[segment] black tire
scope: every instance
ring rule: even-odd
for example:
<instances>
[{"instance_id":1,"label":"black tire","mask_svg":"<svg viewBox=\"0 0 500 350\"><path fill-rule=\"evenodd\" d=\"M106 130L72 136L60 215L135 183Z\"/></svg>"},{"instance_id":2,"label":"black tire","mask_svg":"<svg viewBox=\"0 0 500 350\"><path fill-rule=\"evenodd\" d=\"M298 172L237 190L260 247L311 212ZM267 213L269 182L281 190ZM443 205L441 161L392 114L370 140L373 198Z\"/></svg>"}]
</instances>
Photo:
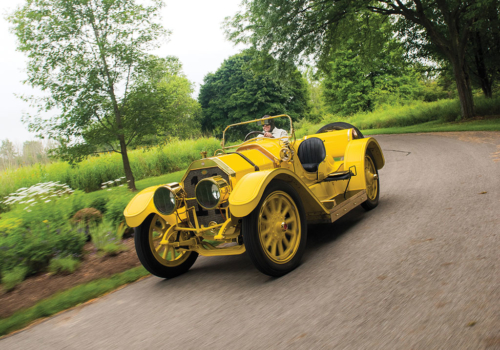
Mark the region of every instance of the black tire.
<instances>
[{"instance_id":1,"label":"black tire","mask_svg":"<svg viewBox=\"0 0 500 350\"><path fill-rule=\"evenodd\" d=\"M366 154L366 156L370 158L372 163L373 163L374 168L376 176L377 174L376 183L376 194L375 198L371 199L370 199L369 195L367 200L360 205L367 211L374 209L378 205L379 201L380 191L380 183L378 175L378 171L375 164L376 164L373 156L369 149L367 149ZM365 167L366 169L366 164Z\"/></svg>"},{"instance_id":2,"label":"black tire","mask_svg":"<svg viewBox=\"0 0 500 350\"><path fill-rule=\"evenodd\" d=\"M307 227L305 211L299 195L295 189L289 184L283 181L273 180L266 189L259 203L252 213L243 219L242 226L243 241L250 258L258 270L267 275L275 277L280 277L294 270L299 264L304 253L307 239ZM259 218L263 204L272 196L283 196L289 204L291 204L288 198L282 195L282 192L286 193L292 200L296 210L296 214L300 219L300 225L296 226L301 228L299 238L294 239L295 247L295 253L291 253L289 259L286 263L277 263L272 260L265 251L259 235ZM279 243L285 251L289 249L283 243ZM290 213L285 210L285 217ZM286 231L288 226L284 227L283 231ZM282 232L283 237L288 234ZM289 242L290 246L294 245Z\"/></svg>"},{"instance_id":3,"label":"black tire","mask_svg":"<svg viewBox=\"0 0 500 350\"><path fill-rule=\"evenodd\" d=\"M153 219L157 215L149 215L141 225L135 228L134 238L136 251L140 261L145 268L152 274L159 277L168 279L176 277L188 271L197 259L199 253L192 251L184 254L189 254L183 262L176 266L166 266L159 261L152 252L150 244L150 227Z\"/></svg>"},{"instance_id":4,"label":"black tire","mask_svg":"<svg viewBox=\"0 0 500 350\"><path fill-rule=\"evenodd\" d=\"M352 125L348 123L342 122L336 122L325 125L316 132L316 134L323 133L334 130L340 130L351 129L351 128L355 130L358 136L356 137L359 139L364 138L363 134L361 133L359 129Z\"/></svg>"}]
</instances>

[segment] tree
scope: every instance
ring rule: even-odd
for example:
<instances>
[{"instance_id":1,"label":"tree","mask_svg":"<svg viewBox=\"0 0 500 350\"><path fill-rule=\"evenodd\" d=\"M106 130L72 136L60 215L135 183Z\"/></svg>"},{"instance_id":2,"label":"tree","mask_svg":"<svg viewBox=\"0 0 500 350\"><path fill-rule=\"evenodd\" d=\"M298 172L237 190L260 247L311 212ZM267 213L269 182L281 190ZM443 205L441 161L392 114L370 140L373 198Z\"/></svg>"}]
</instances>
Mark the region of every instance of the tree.
<instances>
[{"instance_id":1,"label":"tree","mask_svg":"<svg viewBox=\"0 0 500 350\"><path fill-rule=\"evenodd\" d=\"M365 0L361 1L339 0L322 1L318 0L300 0L296 1L276 0L248 0L244 2L247 11L239 13L227 22L229 36L232 40L250 42L257 48L282 60L303 61L312 56L318 59L327 56L343 21L350 18L352 14L365 9L391 17L401 17L423 29L427 39L447 60L452 66L457 87L463 119L474 116L474 109L469 72L465 60L465 49L476 19L484 15L490 3L497 0L470 1L448 0Z\"/></svg>"},{"instance_id":2,"label":"tree","mask_svg":"<svg viewBox=\"0 0 500 350\"><path fill-rule=\"evenodd\" d=\"M466 53L466 58L472 73L472 81L480 86L485 96L491 99L492 95L492 87L495 81L500 74L500 58L499 54L500 50L500 0L489 1L489 8L484 15L476 19L475 26L471 33Z\"/></svg>"},{"instance_id":3,"label":"tree","mask_svg":"<svg viewBox=\"0 0 500 350\"><path fill-rule=\"evenodd\" d=\"M420 89L418 73L406 59L400 41L395 38L393 24L385 17L365 10L355 15L349 20L349 24L339 34L336 39L337 43L332 46L328 65L322 67L326 77L323 82L325 101L328 105L331 112L347 115L362 111L371 111L378 105L417 99Z\"/></svg>"},{"instance_id":4,"label":"tree","mask_svg":"<svg viewBox=\"0 0 500 350\"><path fill-rule=\"evenodd\" d=\"M289 72L286 79L273 76L269 71L269 67L259 67L255 66L256 53L250 49L227 59L215 73L209 73L204 79L204 84L200 87L199 101L201 105L203 117L201 122L203 129L213 131L220 132L229 124L255 119L267 114L288 114L295 120L306 117L309 111L307 83L295 66L288 66Z\"/></svg>"},{"instance_id":5,"label":"tree","mask_svg":"<svg viewBox=\"0 0 500 350\"><path fill-rule=\"evenodd\" d=\"M17 164L16 163L16 159L18 155L18 153L14 145L10 140L6 139L2 141L0 147L0 158L2 166L0 168L2 170L6 168L12 167Z\"/></svg>"},{"instance_id":6,"label":"tree","mask_svg":"<svg viewBox=\"0 0 500 350\"><path fill-rule=\"evenodd\" d=\"M46 121L37 115L24 118L30 130L38 132L40 136L58 139L62 145L61 149L69 159L80 160L84 155L94 153L98 144L117 142L118 146L114 151L121 153L125 173L130 189L135 190L135 183L127 153L127 146L144 128L137 132L133 129L142 123L138 119L144 117L145 112L138 117L127 113L127 100L132 93L130 87L138 85L141 72L149 70L151 65L147 50L157 47L160 38L168 34L156 20L162 4L161 0L152 0L150 6L136 4L134 0L28 0L24 6L17 9L9 19L13 25L12 30L17 37L19 50L26 53L28 57L27 69L28 77L24 82L46 92L50 95L38 100L39 112L56 109L59 115Z\"/></svg>"}]
</instances>

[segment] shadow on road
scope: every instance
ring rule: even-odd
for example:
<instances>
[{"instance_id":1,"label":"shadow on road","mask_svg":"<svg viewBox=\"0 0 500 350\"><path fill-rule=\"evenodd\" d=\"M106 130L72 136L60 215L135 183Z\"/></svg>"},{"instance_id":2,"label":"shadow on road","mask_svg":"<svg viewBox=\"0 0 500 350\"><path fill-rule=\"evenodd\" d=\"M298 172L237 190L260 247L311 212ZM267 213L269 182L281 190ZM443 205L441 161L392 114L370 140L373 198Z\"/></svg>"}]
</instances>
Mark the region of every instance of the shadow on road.
<instances>
[{"instance_id":1,"label":"shadow on road","mask_svg":"<svg viewBox=\"0 0 500 350\"><path fill-rule=\"evenodd\" d=\"M235 256L209 257L199 257L195 264L188 273L171 280L159 280L157 286L161 288L184 288L185 285L196 281L197 286L217 280L224 280L226 287L230 284L253 286L272 283L286 277L287 275L281 278L275 278L264 275L257 270L246 253ZM306 250L302 262L304 264L314 256L324 249L329 249L329 244L335 244L335 241L356 227L356 225L366 219L367 213L360 207L353 210L334 223L308 225L308 240Z\"/></svg>"}]
</instances>

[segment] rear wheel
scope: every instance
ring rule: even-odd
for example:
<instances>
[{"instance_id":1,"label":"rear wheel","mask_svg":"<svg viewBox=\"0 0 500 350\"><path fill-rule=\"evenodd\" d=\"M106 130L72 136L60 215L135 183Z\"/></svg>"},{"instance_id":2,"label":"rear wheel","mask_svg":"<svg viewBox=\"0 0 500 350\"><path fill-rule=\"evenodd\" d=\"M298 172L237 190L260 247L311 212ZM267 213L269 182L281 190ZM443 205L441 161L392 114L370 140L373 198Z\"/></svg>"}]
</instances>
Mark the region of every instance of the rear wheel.
<instances>
[{"instance_id":1,"label":"rear wheel","mask_svg":"<svg viewBox=\"0 0 500 350\"><path fill-rule=\"evenodd\" d=\"M172 278L182 274L188 271L197 259L198 253L191 251L180 251L169 244L181 238L183 240L188 238L183 236L186 232L173 230L171 226L167 224L163 218L156 214L148 217L139 227L135 228L135 245L137 254L143 266L152 274L164 278Z\"/></svg>"},{"instance_id":2,"label":"rear wheel","mask_svg":"<svg viewBox=\"0 0 500 350\"><path fill-rule=\"evenodd\" d=\"M361 133L359 129L352 125L348 123L342 122L335 122L326 125L319 129L316 133L316 134L323 133L330 131L337 130L354 129L356 132L357 136L353 138L364 138L363 134Z\"/></svg>"},{"instance_id":3,"label":"rear wheel","mask_svg":"<svg viewBox=\"0 0 500 350\"><path fill-rule=\"evenodd\" d=\"M252 213L243 219L242 228L243 237L246 249L255 266L263 273L271 276L278 277L286 274L298 266L304 252L307 238L307 226L305 218L305 211L299 196L293 187L286 182L275 180L265 190L261 200Z\"/></svg>"},{"instance_id":4,"label":"rear wheel","mask_svg":"<svg viewBox=\"0 0 500 350\"><path fill-rule=\"evenodd\" d=\"M366 190L368 199L360 205L366 210L370 210L374 208L378 205L380 191L378 171L375 165L374 158L369 149L365 154L365 164L364 168L366 185Z\"/></svg>"}]
</instances>

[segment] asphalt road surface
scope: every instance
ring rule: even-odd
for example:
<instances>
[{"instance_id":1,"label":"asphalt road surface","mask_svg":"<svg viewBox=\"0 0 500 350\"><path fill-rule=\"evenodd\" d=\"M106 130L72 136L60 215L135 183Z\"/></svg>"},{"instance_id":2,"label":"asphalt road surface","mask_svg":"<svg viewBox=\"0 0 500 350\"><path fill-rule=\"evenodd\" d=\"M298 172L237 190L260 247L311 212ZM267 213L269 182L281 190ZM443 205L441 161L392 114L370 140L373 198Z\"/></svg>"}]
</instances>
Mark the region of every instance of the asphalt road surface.
<instances>
[{"instance_id":1,"label":"asphalt road surface","mask_svg":"<svg viewBox=\"0 0 500 350\"><path fill-rule=\"evenodd\" d=\"M468 132L459 133L387 135L377 137L386 157L386 165L380 172L381 194L379 207L369 212L358 208L334 224L309 226L307 248L301 267L278 280L264 275L255 269L247 256L200 258L187 274L172 280L149 277L89 304L70 310L0 341L0 349L333 349L500 349L500 132Z\"/></svg>"}]
</instances>

